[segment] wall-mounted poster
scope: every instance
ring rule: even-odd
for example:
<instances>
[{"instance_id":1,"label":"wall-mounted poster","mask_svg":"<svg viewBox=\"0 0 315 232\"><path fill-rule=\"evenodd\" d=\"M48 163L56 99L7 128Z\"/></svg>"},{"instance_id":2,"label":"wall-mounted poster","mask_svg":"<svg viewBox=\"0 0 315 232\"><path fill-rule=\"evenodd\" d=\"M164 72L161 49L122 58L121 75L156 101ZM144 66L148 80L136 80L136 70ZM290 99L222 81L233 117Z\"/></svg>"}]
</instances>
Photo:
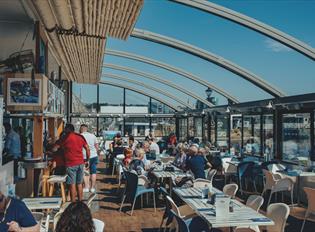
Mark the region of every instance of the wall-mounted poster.
<instances>
[{"instance_id":1,"label":"wall-mounted poster","mask_svg":"<svg viewBox=\"0 0 315 232\"><path fill-rule=\"evenodd\" d=\"M8 85L7 98L7 104L8 106L19 105L40 106L42 104L41 93L41 79L35 79L35 85L32 85L32 81L31 79L21 78L8 78L8 82L7 87Z\"/></svg>"}]
</instances>

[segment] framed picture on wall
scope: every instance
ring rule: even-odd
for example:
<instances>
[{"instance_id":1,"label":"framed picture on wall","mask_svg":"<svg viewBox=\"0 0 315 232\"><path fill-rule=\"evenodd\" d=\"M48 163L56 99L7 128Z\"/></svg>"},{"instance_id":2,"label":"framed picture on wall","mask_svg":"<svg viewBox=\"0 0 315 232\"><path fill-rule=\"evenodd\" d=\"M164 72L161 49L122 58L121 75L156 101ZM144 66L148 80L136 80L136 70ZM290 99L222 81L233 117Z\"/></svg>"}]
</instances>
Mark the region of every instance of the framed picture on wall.
<instances>
[{"instance_id":1,"label":"framed picture on wall","mask_svg":"<svg viewBox=\"0 0 315 232\"><path fill-rule=\"evenodd\" d=\"M21 78L8 78L7 87L7 105L10 106L18 105L37 106L41 106L42 102L42 95L41 90L42 92L42 86L41 79L35 79L35 83L32 85L32 81L31 79Z\"/></svg>"}]
</instances>

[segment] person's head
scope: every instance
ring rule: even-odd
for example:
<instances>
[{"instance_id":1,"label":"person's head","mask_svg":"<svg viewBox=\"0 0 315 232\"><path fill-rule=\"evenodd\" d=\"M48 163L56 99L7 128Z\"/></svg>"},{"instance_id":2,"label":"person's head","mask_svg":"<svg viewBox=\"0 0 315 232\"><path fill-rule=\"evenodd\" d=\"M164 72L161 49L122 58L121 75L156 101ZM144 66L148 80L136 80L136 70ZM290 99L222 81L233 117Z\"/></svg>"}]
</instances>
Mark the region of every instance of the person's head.
<instances>
[{"instance_id":1,"label":"person's head","mask_svg":"<svg viewBox=\"0 0 315 232\"><path fill-rule=\"evenodd\" d=\"M68 122L65 126L65 129L64 129L66 133L74 132L75 130L73 124L69 123Z\"/></svg>"},{"instance_id":2,"label":"person's head","mask_svg":"<svg viewBox=\"0 0 315 232\"><path fill-rule=\"evenodd\" d=\"M62 214L57 224L55 232L94 232L95 228L90 210L86 204L80 201L76 202L74 202L69 205Z\"/></svg>"},{"instance_id":3,"label":"person's head","mask_svg":"<svg viewBox=\"0 0 315 232\"><path fill-rule=\"evenodd\" d=\"M129 144L132 145L134 144L134 136L130 135L129 138Z\"/></svg>"},{"instance_id":4,"label":"person's head","mask_svg":"<svg viewBox=\"0 0 315 232\"><path fill-rule=\"evenodd\" d=\"M193 156L197 155L198 153L198 147L194 144L192 144L189 148L189 154Z\"/></svg>"},{"instance_id":5,"label":"person's head","mask_svg":"<svg viewBox=\"0 0 315 232\"><path fill-rule=\"evenodd\" d=\"M85 124L81 124L80 129L80 133L83 133L88 131L88 126Z\"/></svg>"},{"instance_id":6,"label":"person's head","mask_svg":"<svg viewBox=\"0 0 315 232\"><path fill-rule=\"evenodd\" d=\"M176 149L177 153L182 154L185 152L186 147L184 143L179 143L176 147Z\"/></svg>"},{"instance_id":7,"label":"person's head","mask_svg":"<svg viewBox=\"0 0 315 232\"><path fill-rule=\"evenodd\" d=\"M142 145L142 147L145 152L149 152L150 145L148 141L144 141Z\"/></svg>"},{"instance_id":8,"label":"person's head","mask_svg":"<svg viewBox=\"0 0 315 232\"><path fill-rule=\"evenodd\" d=\"M145 151L145 150L141 148L136 150L136 155L139 160L143 160L144 159Z\"/></svg>"},{"instance_id":9,"label":"person's head","mask_svg":"<svg viewBox=\"0 0 315 232\"><path fill-rule=\"evenodd\" d=\"M3 125L5 129L6 134L8 134L11 130L12 128L10 123L4 123Z\"/></svg>"},{"instance_id":10,"label":"person's head","mask_svg":"<svg viewBox=\"0 0 315 232\"><path fill-rule=\"evenodd\" d=\"M131 158L133 153L132 149L128 148L127 147L124 151L125 158Z\"/></svg>"},{"instance_id":11,"label":"person's head","mask_svg":"<svg viewBox=\"0 0 315 232\"><path fill-rule=\"evenodd\" d=\"M153 138L149 138L149 141L148 141L150 145L155 142L155 139Z\"/></svg>"},{"instance_id":12,"label":"person's head","mask_svg":"<svg viewBox=\"0 0 315 232\"><path fill-rule=\"evenodd\" d=\"M206 155L206 149L204 148L199 148L198 153L200 155Z\"/></svg>"}]
</instances>

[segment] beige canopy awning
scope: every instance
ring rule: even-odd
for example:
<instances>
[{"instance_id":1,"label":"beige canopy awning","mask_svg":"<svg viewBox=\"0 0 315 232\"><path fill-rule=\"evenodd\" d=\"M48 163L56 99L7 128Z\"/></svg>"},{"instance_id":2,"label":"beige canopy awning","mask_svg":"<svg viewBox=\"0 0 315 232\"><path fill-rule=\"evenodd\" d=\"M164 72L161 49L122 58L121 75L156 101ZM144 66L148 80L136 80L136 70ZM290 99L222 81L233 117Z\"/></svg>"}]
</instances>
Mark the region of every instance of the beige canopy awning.
<instances>
[{"instance_id":1,"label":"beige canopy awning","mask_svg":"<svg viewBox=\"0 0 315 232\"><path fill-rule=\"evenodd\" d=\"M80 83L98 83L100 79L106 40L107 36L125 40L130 36L145 0L53 0L30 0L45 27L50 41L54 47L63 65L65 72L70 80Z\"/></svg>"}]
</instances>

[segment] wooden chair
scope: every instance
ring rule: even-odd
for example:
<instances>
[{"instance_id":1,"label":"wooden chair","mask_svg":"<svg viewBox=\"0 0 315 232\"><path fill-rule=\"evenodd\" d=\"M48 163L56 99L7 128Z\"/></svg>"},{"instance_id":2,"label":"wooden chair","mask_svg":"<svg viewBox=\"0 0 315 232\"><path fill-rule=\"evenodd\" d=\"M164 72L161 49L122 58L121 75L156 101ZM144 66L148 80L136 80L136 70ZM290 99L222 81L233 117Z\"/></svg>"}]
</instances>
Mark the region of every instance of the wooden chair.
<instances>
[{"instance_id":1,"label":"wooden chair","mask_svg":"<svg viewBox=\"0 0 315 232\"><path fill-rule=\"evenodd\" d=\"M315 189L313 188L305 187L303 188L306 194L308 202L308 207L306 208L301 207L297 206L298 207L293 207L292 206L290 215L298 219L303 220L303 221L300 232L301 231L302 232L304 228L307 219L308 220L314 222L315 222Z\"/></svg>"},{"instance_id":2,"label":"wooden chair","mask_svg":"<svg viewBox=\"0 0 315 232\"><path fill-rule=\"evenodd\" d=\"M64 183L66 182L67 175L60 176L58 175L51 175L47 181L50 187L49 188L49 196L53 196L55 184L59 185L60 186L62 201L64 204L66 201L66 196Z\"/></svg>"}]
</instances>

